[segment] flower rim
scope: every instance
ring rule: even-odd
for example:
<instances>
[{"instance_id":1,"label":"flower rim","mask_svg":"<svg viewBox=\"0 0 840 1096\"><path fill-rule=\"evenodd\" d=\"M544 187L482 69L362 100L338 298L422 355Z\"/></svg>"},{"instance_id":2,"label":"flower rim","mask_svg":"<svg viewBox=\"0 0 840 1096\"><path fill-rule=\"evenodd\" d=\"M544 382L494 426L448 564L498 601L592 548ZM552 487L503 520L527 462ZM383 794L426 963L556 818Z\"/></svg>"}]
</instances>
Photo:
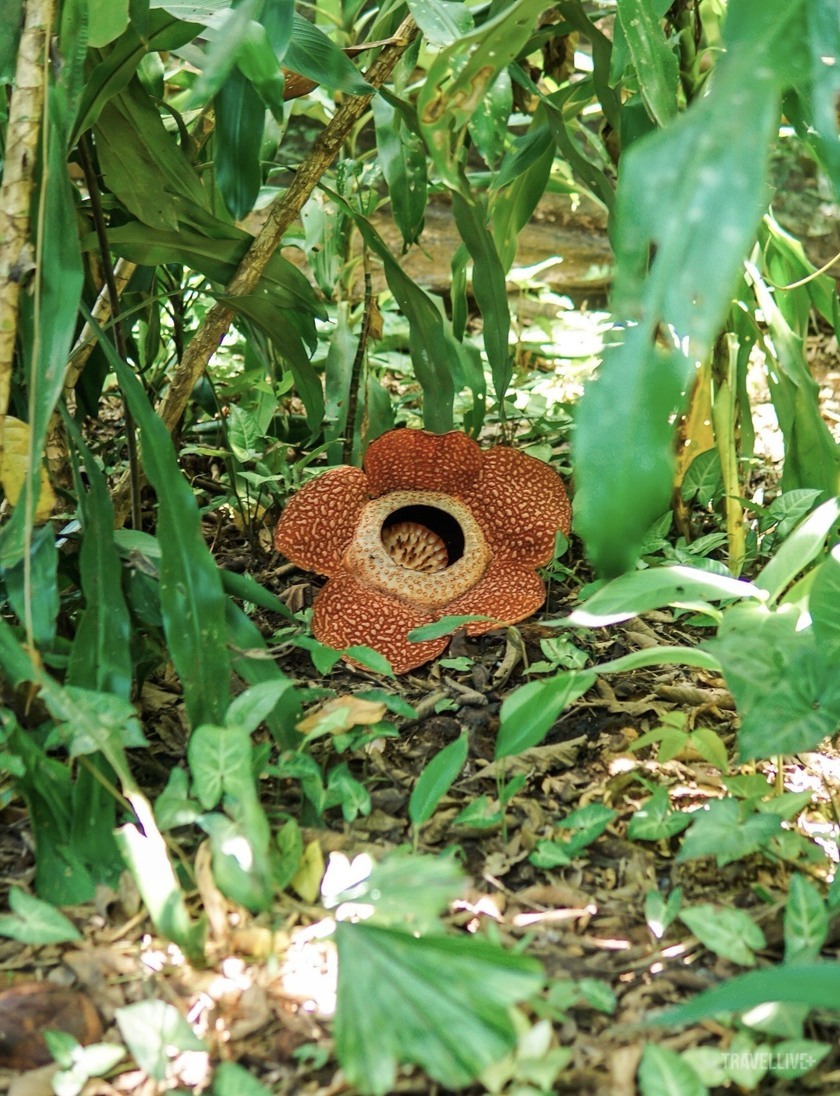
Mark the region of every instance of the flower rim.
<instances>
[{"instance_id":1,"label":"flower rim","mask_svg":"<svg viewBox=\"0 0 840 1096\"><path fill-rule=\"evenodd\" d=\"M419 608L441 608L468 591L480 581L491 559L491 552L475 516L463 502L444 492L397 490L371 500L364 506L352 540L344 556L343 565L362 582L366 581L379 590L405 601ZM382 541L382 529L388 518L397 511L412 506L423 506L439 510L453 518L459 525L464 538L464 548L461 557L440 572L426 573L410 569L394 561L388 553Z\"/></svg>"}]
</instances>

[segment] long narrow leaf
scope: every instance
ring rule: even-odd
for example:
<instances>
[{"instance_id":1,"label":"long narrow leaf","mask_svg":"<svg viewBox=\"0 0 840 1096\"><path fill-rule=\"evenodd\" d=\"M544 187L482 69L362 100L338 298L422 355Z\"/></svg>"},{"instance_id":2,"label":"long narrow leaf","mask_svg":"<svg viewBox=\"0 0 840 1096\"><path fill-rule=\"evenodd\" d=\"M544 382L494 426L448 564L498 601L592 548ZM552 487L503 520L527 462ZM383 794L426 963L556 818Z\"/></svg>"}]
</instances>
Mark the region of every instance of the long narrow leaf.
<instances>
[{"instance_id":1,"label":"long narrow leaf","mask_svg":"<svg viewBox=\"0 0 840 1096\"><path fill-rule=\"evenodd\" d=\"M158 535L161 551L160 580L164 627L173 662L182 682L187 713L193 726L203 722L222 723L230 693L230 660L226 645L225 598L218 569L203 539L198 508L194 497L178 468L173 444L164 424L152 410L140 383L126 364L122 362L105 339L102 344L140 431L144 469L157 494L159 507Z\"/></svg>"}]
</instances>

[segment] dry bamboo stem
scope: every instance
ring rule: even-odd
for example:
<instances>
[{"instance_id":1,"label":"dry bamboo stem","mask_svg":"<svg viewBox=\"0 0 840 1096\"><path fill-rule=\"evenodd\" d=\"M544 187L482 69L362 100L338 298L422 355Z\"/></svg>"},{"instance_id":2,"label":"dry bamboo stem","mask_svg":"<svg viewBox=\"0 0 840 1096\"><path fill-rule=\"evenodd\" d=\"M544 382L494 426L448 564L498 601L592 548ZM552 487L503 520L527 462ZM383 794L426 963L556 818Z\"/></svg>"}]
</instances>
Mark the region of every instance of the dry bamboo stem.
<instances>
[{"instance_id":1,"label":"dry bamboo stem","mask_svg":"<svg viewBox=\"0 0 840 1096\"><path fill-rule=\"evenodd\" d=\"M27 281L34 269L34 250L30 236L30 214L46 87L45 49L53 15L53 0L27 0L9 112L3 180L0 189L0 467L2 462L4 428L10 395L14 352L17 332L21 283Z\"/></svg>"},{"instance_id":2,"label":"dry bamboo stem","mask_svg":"<svg viewBox=\"0 0 840 1096\"><path fill-rule=\"evenodd\" d=\"M291 185L271 207L267 218L226 289L226 296L248 295L254 290L267 264L288 228L297 217L306 201L338 152L351 129L367 110L372 96L347 98L313 145L308 155L301 164ZM170 432L175 428L185 409L191 393L228 329L235 313L232 308L217 302L208 312L186 350L172 377L168 390L158 406L158 412ZM400 57L418 32L414 21L409 17L399 27L391 44L384 48L364 76L371 87L378 88L387 80ZM127 515L128 480L125 474L114 489L114 504L117 523L122 525Z\"/></svg>"}]
</instances>

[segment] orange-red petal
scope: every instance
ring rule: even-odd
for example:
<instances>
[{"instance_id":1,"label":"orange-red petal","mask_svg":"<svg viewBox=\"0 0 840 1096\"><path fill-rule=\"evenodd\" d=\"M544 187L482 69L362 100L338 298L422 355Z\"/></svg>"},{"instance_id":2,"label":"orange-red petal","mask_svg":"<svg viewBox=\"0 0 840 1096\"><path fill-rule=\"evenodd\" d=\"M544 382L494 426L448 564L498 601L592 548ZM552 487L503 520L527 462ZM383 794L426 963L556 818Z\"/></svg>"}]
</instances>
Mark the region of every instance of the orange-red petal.
<instances>
[{"instance_id":1,"label":"orange-red petal","mask_svg":"<svg viewBox=\"0 0 840 1096\"><path fill-rule=\"evenodd\" d=\"M477 483L461 496L470 507L495 555L533 566L541 566L549 563L553 555L556 531L560 530L568 534L571 522L571 507L562 480L549 465L518 450L498 446L482 452L483 463L481 475Z\"/></svg>"},{"instance_id":2,"label":"orange-red petal","mask_svg":"<svg viewBox=\"0 0 840 1096\"><path fill-rule=\"evenodd\" d=\"M477 481L482 467L482 452L476 442L463 433L455 431L438 435L424 430L396 429L379 436L367 449L364 461L372 498L394 490L431 490L451 494L459 497Z\"/></svg>"},{"instance_id":3,"label":"orange-red petal","mask_svg":"<svg viewBox=\"0 0 840 1096\"><path fill-rule=\"evenodd\" d=\"M274 532L274 547L299 567L326 575L335 573L358 525L362 510L369 498L367 478L360 469L341 465L310 481L291 498L284 510Z\"/></svg>"},{"instance_id":4,"label":"orange-red petal","mask_svg":"<svg viewBox=\"0 0 840 1096\"><path fill-rule=\"evenodd\" d=\"M315 598L312 622L313 633L318 640L338 649L361 644L372 648L388 658L395 673L401 674L417 667L442 653L449 641L449 637L417 643L408 640L407 635L411 629L433 621L435 617L358 582L348 571L333 576Z\"/></svg>"},{"instance_id":5,"label":"orange-red petal","mask_svg":"<svg viewBox=\"0 0 840 1096\"><path fill-rule=\"evenodd\" d=\"M519 564L513 560L496 557L481 580L470 590L447 605L443 612L447 615L485 615L495 618L488 622L474 622L466 625L466 632L471 635L479 635L501 625L514 624L533 614L544 602L546 595L545 587L539 576L532 568Z\"/></svg>"}]
</instances>

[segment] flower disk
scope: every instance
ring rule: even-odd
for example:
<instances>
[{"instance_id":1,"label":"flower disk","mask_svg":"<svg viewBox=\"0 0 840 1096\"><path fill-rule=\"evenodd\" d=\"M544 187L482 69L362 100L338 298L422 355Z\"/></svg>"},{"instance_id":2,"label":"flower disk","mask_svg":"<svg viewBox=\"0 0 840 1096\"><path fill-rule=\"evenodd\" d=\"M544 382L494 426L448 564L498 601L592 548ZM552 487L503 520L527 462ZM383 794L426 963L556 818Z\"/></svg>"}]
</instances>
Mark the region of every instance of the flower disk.
<instances>
[{"instance_id":1,"label":"flower disk","mask_svg":"<svg viewBox=\"0 0 840 1096\"><path fill-rule=\"evenodd\" d=\"M365 644L387 657L396 673L404 673L441 654L449 637L415 643L407 638L412 629L450 615L481 615L491 619L467 624L467 634L478 635L502 624L514 624L535 612L545 599L545 587L535 569L551 561L557 532L569 533L572 512L562 481L549 465L505 446L482 450L470 437L456 431L438 435L422 430L396 429L381 436L368 447L364 470L338 466L306 484L288 503L275 530L274 543L295 565L330 577L315 599L312 626L316 639L339 649Z\"/></svg>"}]
</instances>

